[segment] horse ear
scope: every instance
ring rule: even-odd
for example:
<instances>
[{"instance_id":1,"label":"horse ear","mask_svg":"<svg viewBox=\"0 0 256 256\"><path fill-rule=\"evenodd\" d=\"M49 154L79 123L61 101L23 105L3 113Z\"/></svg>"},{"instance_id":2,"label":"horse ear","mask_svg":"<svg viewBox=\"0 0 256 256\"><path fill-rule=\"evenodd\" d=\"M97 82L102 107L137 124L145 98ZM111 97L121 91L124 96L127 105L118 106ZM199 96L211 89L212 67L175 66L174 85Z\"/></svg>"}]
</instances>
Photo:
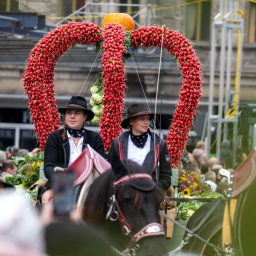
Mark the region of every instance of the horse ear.
<instances>
[{"instance_id":1,"label":"horse ear","mask_svg":"<svg viewBox=\"0 0 256 256\"><path fill-rule=\"evenodd\" d=\"M118 178L119 178L128 174L128 170L127 166L124 161L120 160L120 158L116 158L118 159L115 159L115 161L112 161L112 169L113 171L117 177Z\"/></svg>"}]
</instances>

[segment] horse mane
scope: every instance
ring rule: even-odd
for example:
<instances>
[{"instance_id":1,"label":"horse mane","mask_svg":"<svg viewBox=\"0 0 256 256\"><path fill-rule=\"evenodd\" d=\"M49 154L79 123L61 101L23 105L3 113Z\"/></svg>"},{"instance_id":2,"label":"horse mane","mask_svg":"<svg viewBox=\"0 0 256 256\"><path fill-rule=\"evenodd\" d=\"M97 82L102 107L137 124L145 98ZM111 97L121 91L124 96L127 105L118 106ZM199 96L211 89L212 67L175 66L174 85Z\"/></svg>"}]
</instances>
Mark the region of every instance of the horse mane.
<instances>
[{"instance_id":1,"label":"horse mane","mask_svg":"<svg viewBox=\"0 0 256 256\"><path fill-rule=\"evenodd\" d=\"M110 169L103 173L94 180L89 189L84 205L83 213L82 214L85 221L90 224L96 224L105 218L104 214L106 211L106 201L107 203L111 194L115 175L113 171Z\"/></svg>"}]
</instances>

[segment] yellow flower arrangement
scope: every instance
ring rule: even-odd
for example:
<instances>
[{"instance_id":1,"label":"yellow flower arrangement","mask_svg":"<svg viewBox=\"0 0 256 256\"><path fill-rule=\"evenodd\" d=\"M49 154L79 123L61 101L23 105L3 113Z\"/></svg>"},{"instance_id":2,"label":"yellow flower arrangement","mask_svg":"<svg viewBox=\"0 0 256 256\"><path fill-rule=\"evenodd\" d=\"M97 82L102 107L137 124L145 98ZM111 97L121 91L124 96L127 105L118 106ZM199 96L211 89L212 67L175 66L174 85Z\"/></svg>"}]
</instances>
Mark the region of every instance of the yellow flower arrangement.
<instances>
[{"instance_id":1,"label":"yellow flower arrangement","mask_svg":"<svg viewBox=\"0 0 256 256\"><path fill-rule=\"evenodd\" d=\"M179 171L179 192L184 196L196 196L200 195L205 192L207 193L211 192L211 187L207 184L202 181L199 173L191 172L187 172L187 171L183 169Z\"/></svg>"},{"instance_id":2,"label":"yellow flower arrangement","mask_svg":"<svg viewBox=\"0 0 256 256\"><path fill-rule=\"evenodd\" d=\"M38 154L32 157L28 156L30 155L26 155L23 157L13 157L14 162L17 167L17 173L11 177L6 177L5 181L7 181L5 182L14 186L21 185L26 189L27 189L32 185L39 179L40 173L40 167L43 163L44 159L44 152L39 152Z\"/></svg>"},{"instance_id":3,"label":"yellow flower arrangement","mask_svg":"<svg viewBox=\"0 0 256 256\"><path fill-rule=\"evenodd\" d=\"M183 220L188 220L194 212L198 209L204 204L205 204L205 200L203 203L203 200L200 201L200 198L217 198L223 195L221 195L215 192L212 192L211 187L207 184L203 182L201 178L199 173L191 172L187 172L187 171L183 169L179 171L178 187L178 191L179 191L178 195L180 198L184 198L199 199L199 200L195 201L191 200L192 201L184 202L180 203L179 208L178 206L177 218Z\"/></svg>"},{"instance_id":4,"label":"yellow flower arrangement","mask_svg":"<svg viewBox=\"0 0 256 256\"><path fill-rule=\"evenodd\" d=\"M191 192L190 188L186 187L188 188L185 188L182 192L183 195L190 196L191 194Z\"/></svg>"}]
</instances>

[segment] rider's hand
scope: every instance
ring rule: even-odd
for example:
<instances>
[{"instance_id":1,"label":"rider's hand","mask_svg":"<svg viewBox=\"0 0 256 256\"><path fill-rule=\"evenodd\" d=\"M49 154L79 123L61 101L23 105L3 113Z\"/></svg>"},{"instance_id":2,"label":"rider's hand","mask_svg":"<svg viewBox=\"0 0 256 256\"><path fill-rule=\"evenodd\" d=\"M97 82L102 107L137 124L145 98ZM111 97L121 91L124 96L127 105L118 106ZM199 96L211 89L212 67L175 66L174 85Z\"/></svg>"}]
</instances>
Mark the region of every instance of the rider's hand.
<instances>
[{"instance_id":1,"label":"rider's hand","mask_svg":"<svg viewBox=\"0 0 256 256\"><path fill-rule=\"evenodd\" d=\"M53 197L53 192L50 188L49 190L47 190L43 193L42 198L41 200L42 204L47 203L51 201L52 201Z\"/></svg>"}]
</instances>

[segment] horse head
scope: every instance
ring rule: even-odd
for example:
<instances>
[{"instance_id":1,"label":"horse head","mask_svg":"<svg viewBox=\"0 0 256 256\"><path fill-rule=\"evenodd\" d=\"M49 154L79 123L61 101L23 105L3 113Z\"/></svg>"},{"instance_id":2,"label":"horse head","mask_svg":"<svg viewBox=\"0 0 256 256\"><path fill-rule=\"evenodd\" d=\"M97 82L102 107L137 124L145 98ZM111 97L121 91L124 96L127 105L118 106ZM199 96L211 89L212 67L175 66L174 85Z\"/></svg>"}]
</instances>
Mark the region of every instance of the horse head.
<instances>
[{"instance_id":1,"label":"horse head","mask_svg":"<svg viewBox=\"0 0 256 256\"><path fill-rule=\"evenodd\" d=\"M121 250L124 245L124 240L126 249L122 255L145 255L149 256L156 255L166 255L164 230L160 221L159 209L160 203L163 199L163 194L161 190L157 188L155 183L150 175L146 174L144 168L133 162L128 160L122 161L117 160L112 169L102 174L94 180L90 188L84 205L85 209L83 215L86 222L97 226L104 225L103 222L108 222L108 227L110 224L110 232L111 240L115 242L120 241L120 243L115 243L113 246ZM113 227L119 221L118 230L115 235ZM99 203L96 206L95 202Z\"/></svg>"}]
</instances>

